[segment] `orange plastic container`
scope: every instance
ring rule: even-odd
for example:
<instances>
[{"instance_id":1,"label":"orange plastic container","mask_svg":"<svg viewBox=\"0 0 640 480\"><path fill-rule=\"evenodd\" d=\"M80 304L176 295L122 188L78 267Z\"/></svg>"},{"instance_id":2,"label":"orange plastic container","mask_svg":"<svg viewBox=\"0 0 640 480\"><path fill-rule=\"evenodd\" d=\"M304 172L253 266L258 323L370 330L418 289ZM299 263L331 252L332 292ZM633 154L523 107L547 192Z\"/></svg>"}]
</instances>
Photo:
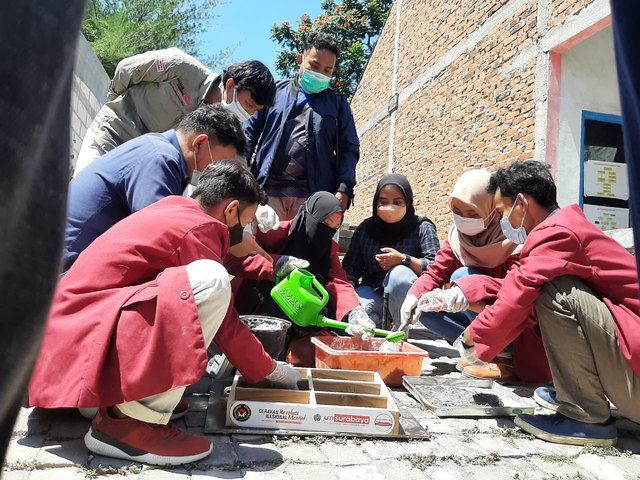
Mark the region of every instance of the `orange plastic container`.
<instances>
[{"instance_id":1,"label":"orange plastic container","mask_svg":"<svg viewBox=\"0 0 640 480\"><path fill-rule=\"evenodd\" d=\"M427 352L406 342L402 342L401 352L394 353L378 352L379 347L386 341L382 338L365 342L361 339L350 337L331 337L324 336L310 338L315 347L315 364L317 368L369 371L378 371L386 385L402 387L402 377L406 375L411 376L420 376L423 359L429 356Z\"/></svg>"}]
</instances>

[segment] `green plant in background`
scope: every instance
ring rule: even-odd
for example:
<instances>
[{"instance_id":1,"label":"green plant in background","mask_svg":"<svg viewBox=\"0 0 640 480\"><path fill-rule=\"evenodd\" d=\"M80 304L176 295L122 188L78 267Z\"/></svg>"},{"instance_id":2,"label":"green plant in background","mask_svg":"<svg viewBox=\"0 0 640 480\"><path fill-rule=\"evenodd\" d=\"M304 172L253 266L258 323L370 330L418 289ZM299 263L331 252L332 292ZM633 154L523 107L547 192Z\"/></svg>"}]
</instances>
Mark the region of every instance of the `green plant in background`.
<instances>
[{"instance_id":1,"label":"green plant in background","mask_svg":"<svg viewBox=\"0 0 640 480\"><path fill-rule=\"evenodd\" d=\"M175 46L193 56L198 56L200 43L198 37L209 25L210 21L216 17L214 10L219 0L88 0L82 25L82 33L89 42L111 78L118 63L123 59L143 52ZM201 60L211 68L216 68L232 53L232 49Z\"/></svg>"},{"instance_id":2,"label":"green plant in background","mask_svg":"<svg viewBox=\"0 0 640 480\"><path fill-rule=\"evenodd\" d=\"M273 25L270 36L282 46L275 63L277 73L285 78L291 78L297 75L299 68L296 60L298 53L302 53L304 41L309 33L314 30L320 31L333 35L341 44L342 52L331 84L331 88L351 98L355 92L358 83L361 78L393 4L393 0L347 0L340 4L332 0L325 0L322 4L323 14L313 19L307 14L303 14L295 27L288 21Z\"/></svg>"}]
</instances>

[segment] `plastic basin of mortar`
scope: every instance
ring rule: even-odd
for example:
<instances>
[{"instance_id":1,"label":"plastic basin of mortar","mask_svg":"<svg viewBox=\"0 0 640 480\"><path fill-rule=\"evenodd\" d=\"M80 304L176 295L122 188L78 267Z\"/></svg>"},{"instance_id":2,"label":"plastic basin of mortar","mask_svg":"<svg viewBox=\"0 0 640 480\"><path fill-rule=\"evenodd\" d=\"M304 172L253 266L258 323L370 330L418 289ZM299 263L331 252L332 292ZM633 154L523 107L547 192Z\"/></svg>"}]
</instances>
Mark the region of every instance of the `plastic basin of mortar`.
<instances>
[{"instance_id":1,"label":"plastic basin of mortar","mask_svg":"<svg viewBox=\"0 0 640 480\"><path fill-rule=\"evenodd\" d=\"M273 317L254 315L244 315L239 318L250 330L257 338L261 343L266 352L275 360L281 360L285 348L287 331L291 325L289 321Z\"/></svg>"},{"instance_id":2,"label":"plastic basin of mortar","mask_svg":"<svg viewBox=\"0 0 640 480\"><path fill-rule=\"evenodd\" d=\"M315 364L317 368L352 370L377 371L381 376L386 385L391 386L402 387L402 376L420 376L423 360L429 354L421 349L403 341L400 352L384 353L377 350L386 341L382 339L376 339L366 342L358 338L346 337L314 337L310 340L315 346Z\"/></svg>"}]
</instances>

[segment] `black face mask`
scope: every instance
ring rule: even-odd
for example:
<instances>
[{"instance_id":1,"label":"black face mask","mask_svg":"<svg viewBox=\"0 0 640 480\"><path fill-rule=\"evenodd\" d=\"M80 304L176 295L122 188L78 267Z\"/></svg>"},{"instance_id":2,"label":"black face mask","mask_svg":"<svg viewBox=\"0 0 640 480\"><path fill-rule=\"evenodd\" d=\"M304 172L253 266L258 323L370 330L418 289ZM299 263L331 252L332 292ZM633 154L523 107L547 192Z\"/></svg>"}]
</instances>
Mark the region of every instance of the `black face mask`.
<instances>
[{"instance_id":1,"label":"black face mask","mask_svg":"<svg viewBox=\"0 0 640 480\"><path fill-rule=\"evenodd\" d=\"M238 224L232 227L228 227L229 231L230 239L230 248L242 242L243 240L243 232L244 228L241 223L240 219L239 210L239 206L237 210L238 220Z\"/></svg>"}]
</instances>

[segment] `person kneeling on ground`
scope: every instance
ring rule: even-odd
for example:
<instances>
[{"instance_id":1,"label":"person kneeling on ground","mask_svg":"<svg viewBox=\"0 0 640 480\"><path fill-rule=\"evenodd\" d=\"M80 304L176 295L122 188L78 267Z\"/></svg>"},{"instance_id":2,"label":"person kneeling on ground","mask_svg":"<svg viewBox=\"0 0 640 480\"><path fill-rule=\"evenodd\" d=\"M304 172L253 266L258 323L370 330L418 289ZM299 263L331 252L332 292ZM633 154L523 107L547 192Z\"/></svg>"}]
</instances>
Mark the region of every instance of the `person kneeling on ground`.
<instances>
[{"instance_id":1,"label":"person kneeling on ground","mask_svg":"<svg viewBox=\"0 0 640 480\"><path fill-rule=\"evenodd\" d=\"M309 270L329 293L329 301L324 314L331 318L343 319L352 324L346 333L366 339L370 337L360 327L376 328L374 323L359 304L357 295L348 281L337 254L339 245L332 239L342 222L343 215L340 202L335 195L328 192L316 192L301 205L298 213L292 221L282 221L278 230L256 234L256 243L274 258L274 263L269 263L260 254L239 259L228 255L224 262L230 273L237 275L232 282L236 300L235 304L240 313L266 315L287 318L281 308L271 299L270 292L277 277L282 278L298 267ZM292 339L288 349L287 361L299 366L315 366L314 346L310 342L311 336L329 334L315 327L300 327L294 324Z\"/></svg>"},{"instance_id":2,"label":"person kneeling on ground","mask_svg":"<svg viewBox=\"0 0 640 480\"><path fill-rule=\"evenodd\" d=\"M639 286L635 258L620 245L588 221L577 204L558 209L556 199L556 187L547 167L536 161L524 161L496 171L491 177L488 191L495 194L495 203L505 235L514 242L523 244L519 267L507 274L494 305L487 307L463 333L461 347L463 358L489 360L518 336L525 326L529 309L535 307L556 390L542 387L536 390L534 397L539 404L558 413L550 415L518 415L515 424L539 438L557 443L611 445L617 441L615 422L611 415L609 400L617 407L620 413L635 422L640 422L640 315Z\"/></svg>"},{"instance_id":3,"label":"person kneeling on ground","mask_svg":"<svg viewBox=\"0 0 640 480\"><path fill-rule=\"evenodd\" d=\"M454 220L443 248L436 254L435 263L426 270L410 289L401 310L404 319L414 322L418 320L431 331L441 336L450 342L454 342L488 304L494 303L504 278L509 271L519 266L519 255L522 247L507 239L500 228L500 216L496 214L493 195L486 192L491 174L487 170L475 169L466 172L458 179L451 193L448 204ZM514 340L513 345L498 354L491 363L480 362L472 365L460 360L456 368L466 376L478 378L505 379L516 375L522 380L528 382L547 382L552 379L538 326L533 315L529 320L530 325Z\"/></svg>"},{"instance_id":4,"label":"person kneeling on ground","mask_svg":"<svg viewBox=\"0 0 640 480\"><path fill-rule=\"evenodd\" d=\"M384 176L379 182L373 200L373 215L362 223L355 231L348 250L343 261L343 265L350 283L355 286L361 303L369 315L379 327L385 329L389 327L384 320L387 313L394 327L398 328L401 323L400 308L411 286L422 272L433 262L440 247L435 226L427 217L416 215L413 203L413 194L410 184L404 176L396 174ZM385 295L388 299L387 312L383 312Z\"/></svg>"},{"instance_id":5,"label":"person kneeling on ground","mask_svg":"<svg viewBox=\"0 0 640 480\"><path fill-rule=\"evenodd\" d=\"M96 454L159 465L177 465L202 459L212 451L212 444L207 439L191 435L167 424L186 387L201 379L207 365L207 346L213 340L250 383L267 378L277 388L296 388L300 375L294 368L274 363L231 306L231 285L222 261L231 243L242 237L243 226L253 219L258 205L266 203L267 197L250 173L235 161L219 161L205 169L193 198L170 196L125 218L99 237L85 250L58 284L38 361L29 388L29 405L47 408L100 408L85 438L86 447Z\"/></svg>"}]
</instances>

